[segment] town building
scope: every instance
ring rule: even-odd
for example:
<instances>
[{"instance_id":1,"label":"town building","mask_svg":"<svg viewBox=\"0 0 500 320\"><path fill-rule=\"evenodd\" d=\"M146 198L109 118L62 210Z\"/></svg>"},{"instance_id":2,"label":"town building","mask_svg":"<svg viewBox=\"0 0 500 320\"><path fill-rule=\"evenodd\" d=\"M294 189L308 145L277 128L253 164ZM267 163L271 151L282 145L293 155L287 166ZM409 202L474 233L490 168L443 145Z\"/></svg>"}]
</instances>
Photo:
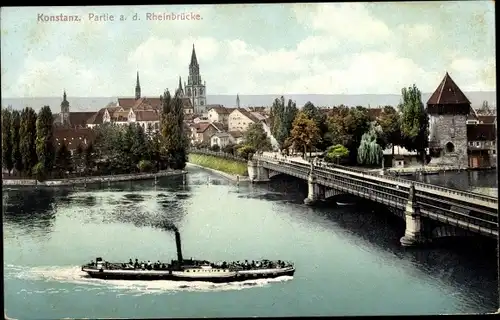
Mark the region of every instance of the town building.
<instances>
[{"instance_id":1,"label":"town building","mask_svg":"<svg viewBox=\"0 0 500 320\"><path fill-rule=\"evenodd\" d=\"M53 114L54 126L60 127L71 128L82 128L86 127L86 124L89 118L93 116L94 112L71 112L70 104L67 99L66 90L63 93L63 99L60 106L60 112Z\"/></svg>"},{"instance_id":2,"label":"town building","mask_svg":"<svg viewBox=\"0 0 500 320\"><path fill-rule=\"evenodd\" d=\"M91 144L95 142L95 133L93 129L80 127L75 128L69 127L55 127L53 131L54 144L57 149L63 144L67 147L69 151L73 154L79 146L84 150Z\"/></svg>"},{"instance_id":3,"label":"town building","mask_svg":"<svg viewBox=\"0 0 500 320\"><path fill-rule=\"evenodd\" d=\"M212 147L216 145L222 148L230 144L231 144L231 137L228 133L224 132L218 132L214 134L213 134L210 139L210 146Z\"/></svg>"},{"instance_id":4,"label":"town building","mask_svg":"<svg viewBox=\"0 0 500 320\"><path fill-rule=\"evenodd\" d=\"M137 72L135 91L135 98L129 98L123 97L117 99L117 102L109 104L92 115L87 122L87 126L92 128L103 123L113 123L121 125L125 125L131 123L137 123L143 127L146 131L159 130L160 121L160 117L162 109L162 101L161 97L155 98L142 97L139 76ZM179 79L179 88L181 91L181 97L183 104L183 111L185 115L193 114L194 110L190 99L183 96L182 92L181 79Z\"/></svg>"},{"instance_id":5,"label":"town building","mask_svg":"<svg viewBox=\"0 0 500 320\"><path fill-rule=\"evenodd\" d=\"M469 100L452 79L447 72L442 81L427 103L427 112L429 116L429 149L433 158L430 162L438 165L457 166L461 168L474 167L489 167L496 163L496 119L486 118L477 115L476 111L472 108Z\"/></svg>"},{"instance_id":6,"label":"town building","mask_svg":"<svg viewBox=\"0 0 500 320\"><path fill-rule=\"evenodd\" d=\"M203 144L210 145L210 138L216 133L223 132L211 123L207 122L203 123L194 123L190 125L189 124L190 132L189 138L191 145Z\"/></svg>"},{"instance_id":7,"label":"town building","mask_svg":"<svg viewBox=\"0 0 500 320\"><path fill-rule=\"evenodd\" d=\"M251 124L261 121L255 114L243 108L236 108L229 114L228 119L228 131L238 131L245 132Z\"/></svg>"},{"instance_id":8,"label":"town building","mask_svg":"<svg viewBox=\"0 0 500 320\"><path fill-rule=\"evenodd\" d=\"M207 115L210 122L218 122L224 124L224 126L228 127L229 123L229 116L231 112L235 110L235 108L226 108L220 105L212 107L208 110L208 111Z\"/></svg>"}]
</instances>

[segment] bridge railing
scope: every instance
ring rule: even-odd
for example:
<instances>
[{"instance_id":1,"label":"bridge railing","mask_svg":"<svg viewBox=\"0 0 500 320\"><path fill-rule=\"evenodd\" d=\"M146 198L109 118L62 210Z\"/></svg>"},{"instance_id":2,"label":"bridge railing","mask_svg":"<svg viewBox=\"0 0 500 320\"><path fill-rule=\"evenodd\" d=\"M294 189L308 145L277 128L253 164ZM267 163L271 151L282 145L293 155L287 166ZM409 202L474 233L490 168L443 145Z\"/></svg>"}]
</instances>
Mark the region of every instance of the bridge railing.
<instances>
[{"instance_id":1,"label":"bridge railing","mask_svg":"<svg viewBox=\"0 0 500 320\"><path fill-rule=\"evenodd\" d=\"M227 159L242 162L247 162L247 160L242 157L236 156L232 154L223 152L217 152L207 149L203 149L192 148L188 149L189 153L206 155Z\"/></svg>"},{"instance_id":2,"label":"bridge railing","mask_svg":"<svg viewBox=\"0 0 500 320\"><path fill-rule=\"evenodd\" d=\"M417 190L430 193L437 191L461 197L468 199L494 203L498 202L498 198L481 194L448 188L420 182L412 181L392 176L384 176L371 172L335 164L319 165L323 169L329 170L333 173L337 170L349 171L358 174L362 174L366 176L372 176L381 179L397 182L400 184L406 185L413 183ZM253 156L263 160L268 159L274 161L279 161L287 163L299 164L303 164L304 166L308 166L308 164L290 160L278 155L276 157L265 155L256 155Z\"/></svg>"}]
</instances>

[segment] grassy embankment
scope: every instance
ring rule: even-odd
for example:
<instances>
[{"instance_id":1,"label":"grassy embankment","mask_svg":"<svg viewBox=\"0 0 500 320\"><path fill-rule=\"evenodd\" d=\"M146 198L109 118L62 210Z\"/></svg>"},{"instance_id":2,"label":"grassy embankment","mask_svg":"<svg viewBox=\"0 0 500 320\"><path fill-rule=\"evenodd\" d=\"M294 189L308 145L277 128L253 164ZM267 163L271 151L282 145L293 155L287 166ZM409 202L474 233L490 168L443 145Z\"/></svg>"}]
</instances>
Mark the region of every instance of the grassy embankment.
<instances>
[{"instance_id":1,"label":"grassy embankment","mask_svg":"<svg viewBox=\"0 0 500 320\"><path fill-rule=\"evenodd\" d=\"M247 164L243 162L239 162L234 160L221 158L213 156L207 155L193 154L189 154L188 158L190 163L194 164L211 169L220 171L229 174L233 175L248 176Z\"/></svg>"}]
</instances>

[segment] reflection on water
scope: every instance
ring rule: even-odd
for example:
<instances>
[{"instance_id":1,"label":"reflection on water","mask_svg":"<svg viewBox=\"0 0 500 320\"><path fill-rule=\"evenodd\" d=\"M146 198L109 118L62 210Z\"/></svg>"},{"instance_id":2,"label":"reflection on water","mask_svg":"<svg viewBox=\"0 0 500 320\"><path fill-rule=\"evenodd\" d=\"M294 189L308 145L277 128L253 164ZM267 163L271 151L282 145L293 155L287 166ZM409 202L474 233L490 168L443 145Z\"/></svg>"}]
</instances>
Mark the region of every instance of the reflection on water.
<instances>
[{"instance_id":1,"label":"reflection on water","mask_svg":"<svg viewBox=\"0 0 500 320\"><path fill-rule=\"evenodd\" d=\"M225 303L238 307L219 316L250 315L289 315L291 311L301 315L322 314L376 314L392 312L405 313L445 312L449 310L470 311L487 311L496 309L496 280L494 243L486 238L470 239L431 249L403 249L398 241L404 232L404 222L381 207L369 206L309 208L302 204L307 192L306 182L289 177L280 177L265 185L241 184L238 188L224 179L194 168L184 183L181 179L163 178L155 185L149 181L113 184L109 186L87 188L9 191L9 201L4 218L4 227L10 230L3 240L12 244L20 229L28 235L20 248L7 247L6 273L8 305L16 311L13 315L23 315L25 303L35 304L34 295L51 294L62 317L76 315L69 307L83 301L92 306L98 306L100 301L88 300L102 292L104 308L126 309L135 303L148 305L148 317L189 315L186 311L193 305L208 309L227 310ZM97 281L84 279L76 266L81 259L97 252L103 256L126 257L136 253L146 256L171 256L175 247L172 237L160 230L166 221L180 226L186 252L211 259L245 258L253 255L268 254L293 260L299 268L294 280L272 285L256 285L259 289L228 293L222 297L215 292L194 295L183 291L213 291L240 290L241 286L210 288L191 284L149 283L103 285ZM167 314L164 307L165 299L173 299L180 291L179 312ZM54 235L52 240L33 241L37 228ZM153 305L151 296L141 301L139 296L153 293L173 295L159 298ZM100 317L107 314L96 307L91 317ZM44 318L57 317L44 308ZM118 296L131 297L136 300L116 300ZM83 229L79 232L67 231L71 228ZM61 255L70 245L73 250ZM266 310L254 309L257 304ZM251 301L247 306L238 302ZM267 301L272 301L273 306L266 306ZM305 301L304 296L316 298Z\"/></svg>"}]
</instances>

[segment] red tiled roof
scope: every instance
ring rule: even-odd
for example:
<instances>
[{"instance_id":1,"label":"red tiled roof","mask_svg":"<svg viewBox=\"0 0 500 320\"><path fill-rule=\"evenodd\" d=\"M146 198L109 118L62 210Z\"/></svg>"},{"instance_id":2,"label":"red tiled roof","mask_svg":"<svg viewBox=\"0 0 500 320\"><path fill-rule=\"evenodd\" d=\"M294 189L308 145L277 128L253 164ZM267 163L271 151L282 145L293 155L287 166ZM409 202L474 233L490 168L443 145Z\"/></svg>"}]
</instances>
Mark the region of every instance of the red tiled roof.
<instances>
[{"instance_id":1,"label":"red tiled roof","mask_svg":"<svg viewBox=\"0 0 500 320\"><path fill-rule=\"evenodd\" d=\"M159 121L159 116L158 112L154 111L140 111L140 110L134 112L136 116L136 121Z\"/></svg>"},{"instance_id":2,"label":"red tiled roof","mask_svg":"<svg viewBox=\"0 0 500 320\"><path fill-rule=\"evenodd\" d=\"M245 116L254 122L259 122L259 118L258 120L252 113L247 110L243 108L238 108L234 109L237 110Z\"/></svg>"},{"instance_id":3,"label":"red tiled roof","mask_svg":"<svg viewBox=\"0 0 500 320\"><path fill-rule=\"evenodd\" d=\"M427 105L443 105L450 104L454 105L463 104L470 104L469 100L449 75L447 72L442 81L435 91L428 100Z\"/></svg>"},{"instance_id":4,"label":"red tiled roof","mask_svg":"<svg viewBox=\"0 0 500 320\"><path fill-rule=\"evenodd\" d=\"M468 141L495 141L496 139L496 130L494 124L467 124L467 137Z\"/></svg>"},{"instance_id":5,"label":"red tiled roof","mask_svg":"<svg viewBox=\"0 0 500 320\"><path fill-rule=\"evenodd\" d=\"M209 107L208 111L213 110L219 114L228 114L233 111L229 108L226 108L221 105L217 105L213 107Z\"/></svg>"},{"instance_id":6,"label":"red tiled roof","mask_svg":"<svg viewBox=\"0 0 500 320\"><path fill-rule=\"evenodd\" d=\"M103 122L103 116L105 112L106 108L102 108L91 117L87 120L87 124L95 124L95 125L104 123Z\"/></svg>"}]
</instances>

